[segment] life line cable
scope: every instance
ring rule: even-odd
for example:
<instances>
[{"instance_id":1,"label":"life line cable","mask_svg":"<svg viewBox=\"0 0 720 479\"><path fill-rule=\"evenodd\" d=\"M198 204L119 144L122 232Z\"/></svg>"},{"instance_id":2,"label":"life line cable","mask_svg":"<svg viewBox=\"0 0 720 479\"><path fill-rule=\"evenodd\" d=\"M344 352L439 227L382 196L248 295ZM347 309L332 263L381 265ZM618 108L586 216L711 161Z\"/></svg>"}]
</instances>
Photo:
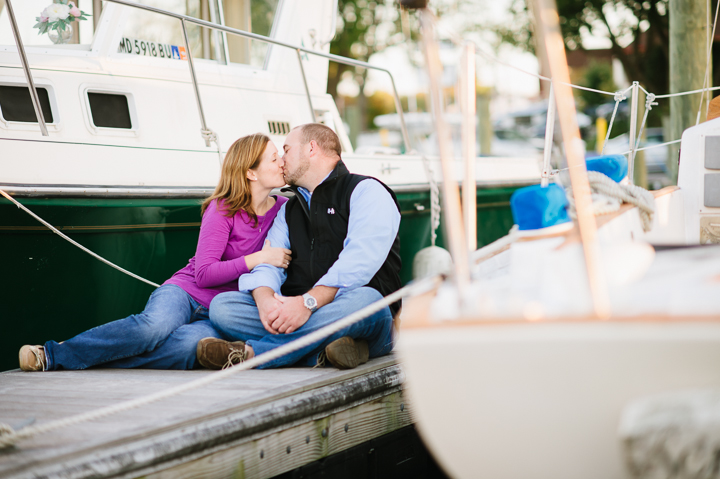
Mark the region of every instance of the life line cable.
<instances>
[{"instance_id":1,"label":"life line cable","mask_svg":"<svg viewBox=\"0 0 720 479\"><path fill-rule=\"evenodd\" d=\"M157 288L160 285L144 278L129 271L104 258L75 241L64 234L56 228L33 212L16 200L6 192L0 189L0 194L13 203L19 208L27 213L48 228L54 233L102 262L121 272L141 281Z\"/></svg>"}]
</instances>

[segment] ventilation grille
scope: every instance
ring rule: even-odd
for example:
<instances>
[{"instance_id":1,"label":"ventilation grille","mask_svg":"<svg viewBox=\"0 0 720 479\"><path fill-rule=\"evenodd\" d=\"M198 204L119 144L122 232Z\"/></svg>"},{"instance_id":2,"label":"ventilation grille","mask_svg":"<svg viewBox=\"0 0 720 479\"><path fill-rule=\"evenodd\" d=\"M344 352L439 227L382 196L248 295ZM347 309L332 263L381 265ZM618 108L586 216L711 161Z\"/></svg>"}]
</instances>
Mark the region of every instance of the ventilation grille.
<instances>
[{"instance_id":1,"label":"ventilation grille","mask_svg":"<svg viewBox=\"0 0 720 479\"><path fill-rule=\"evenodd\" d=\"M268 127L270 134L275 135L287 135L290 131L290 126L289 122L275 121L268 121Z\"/></svg>"}]
</instances>

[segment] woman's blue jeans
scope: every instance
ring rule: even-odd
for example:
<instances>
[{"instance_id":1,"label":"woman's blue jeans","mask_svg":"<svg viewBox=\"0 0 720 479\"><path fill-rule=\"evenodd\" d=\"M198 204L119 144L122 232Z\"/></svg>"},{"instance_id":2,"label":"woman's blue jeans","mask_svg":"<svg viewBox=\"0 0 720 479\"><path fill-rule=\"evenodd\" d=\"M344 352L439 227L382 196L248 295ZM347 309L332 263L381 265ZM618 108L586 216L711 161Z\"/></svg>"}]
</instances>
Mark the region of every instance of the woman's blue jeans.
<instances>
[{"instance_id":1,"label":"woman's blue jeans","mask_svg":"<svg viewBox=\"0 0 720 479\"><path fill-rule=\"evenodd\" d=\"M367 287L362 287L347 292L339 296L332 302L313 313L307 322L295 332L287 334L271 334L262 326L256 304L251 294L242 292L228 292L217 295L210 304L210 319L214 327L228 339L244 341L253 348L254 354L259 355L330 324L381 299L382 295L374 289ZM345 336L368 341L370 358L386 355L393 349L392 328L392 314L387 306L378 312L336 333L321 341L259 366L259 369L287 366L317 366L318 355L330 342Z\"/></svg>"},{"instance_id":2,"label":"woman's blue jeans","mask_svg":"<svg viewBox=\"0 0 720 479\"><path fill-rule=\"evenodd\" d=\"M175 285L163 285L152 293L143 312L93 328L61 343L50 341L44 344L49 370L67 369L72 370L84 369L99 365L109 368L188 369L196 367L196 347L199 340L205 337L221 337L210 323L207 310L181 288Z\"/></svg>"}]
</instances>

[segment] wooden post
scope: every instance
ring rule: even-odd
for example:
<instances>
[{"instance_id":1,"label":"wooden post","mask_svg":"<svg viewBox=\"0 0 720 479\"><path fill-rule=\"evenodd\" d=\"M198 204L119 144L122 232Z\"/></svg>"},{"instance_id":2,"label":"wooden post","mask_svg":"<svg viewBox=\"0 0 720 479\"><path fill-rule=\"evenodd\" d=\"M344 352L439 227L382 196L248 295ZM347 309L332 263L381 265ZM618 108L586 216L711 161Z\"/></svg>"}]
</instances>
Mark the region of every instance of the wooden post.
<instances>
[{"instance_id":1,"label":"wooden post","mask_svg":"<svg viewBox=\"0 0 720 479\"><path fill-rule=\"evenodd\" d=\"M468 252L473 252L477 247L477 229L476 178L475 163L477 155L476 148L476 78L475 43L467 42L463 45L460 70L459 94L462 116L462 150L465 168L462 191L462 207Z\"/></svg>"},{"instance_id":2,"label":"wooden post","mask_svg":"<svg viewBox=\"0 0 720 479\"><path fill-rule=\"evenodd\" d=\"M669 45L670 53L670 92L674 93L702 89L707 55L706 21L707 17L707 0L673 0L668 2L670 39ZM701 94L670 97L671 137L666 140L680 139L684 130L695 125ZM679 144L672 144L670 148L668 171L672 182L677 182ZM704 121L708 105L703 105L700 121Z\"/></svg>"},{"instance_id":3,"label":"wooden post","mask_svg":"<svg viewBox=\"0 0 720 479\"><path fill-rule=\"evenodd\" d=\"M477 90L477 103L478 125L478 135L480 146L480 155L489 157L492 153L492 144L493 130L490 111L491 91L491 87L479 87Z\"/></svg>"},{"instance_id":4,"label":"wooden post","mask_svg":"<svg viewBox=\"0 0 720 479\"><path fill-rule=\"evenodd\" d=\"M611 313L607 288L599 255L596 221L591 208L591 194L577 119L573 95L570 86L570 78L555 0L535 0L533 11L536 19L537 31L546 52L552 77L558 115L565 148L577 214L577 221L583 248L590 292L593 304L593 309L597 317L607 319Z\"/></svg>"},{"instance_id":5,"label":"wooden post","mask_svg":"<svg viewBox=\"0 0 720 479\"><path fill-rule=\"evenodd\" d=\"M635 185L637 185L647 189L648 185L647 169L645 159L645 151L639 151L635 153L633 165L634 169L632 178ZM645 108L646 94L640 89L638 92L637 119L641 122L645 112ZM641 139L638 147L642 148L644 144L644 140L647 136L647 131L648 125L646 123L641 133Z\"/></svg>"}]
</instances>

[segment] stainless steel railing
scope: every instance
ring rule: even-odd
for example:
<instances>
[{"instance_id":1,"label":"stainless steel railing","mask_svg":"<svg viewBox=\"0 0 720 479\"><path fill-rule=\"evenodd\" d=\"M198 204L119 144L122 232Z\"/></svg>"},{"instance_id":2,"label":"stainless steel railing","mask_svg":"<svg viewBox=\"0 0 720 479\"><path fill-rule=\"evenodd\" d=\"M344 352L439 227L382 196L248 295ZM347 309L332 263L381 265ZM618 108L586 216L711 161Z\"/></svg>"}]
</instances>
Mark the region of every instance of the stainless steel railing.
<instances>
[{"instance_id":1,"label":"stainless steel railing","mask_svg":"<svg viewBox=\"0 0 720 479\"><path fill-rule=\"evenodd\" d=\"M204 27L295 50L298 54L298 59L312 119L316 121L311 95L308 86L300 52L325 58L335 62L358 67L366 68L387 73L391 81L396 109L400 120L402 134L406 152L411 150L410 140L404 118L402 107L393 76L389 70L361 61L351 59L337 55L321 52L277 40L266 36L244 31L154 7L131 2L126 0L104 0L109 2L156 13L178 19L181 23L191 77L198 106L200 119L203 131L208 131L207 127L192 56L189 45L186 27L186 23L191 23ZM47 128L41 110L39 101L22 41L15 18L11 0L6 0L13 33L18 49L30 92L33 104L41 131L44 136L48 136ZM206 143L209 147L209 141L206 137Z\"/></svg>"}]
</instances>

